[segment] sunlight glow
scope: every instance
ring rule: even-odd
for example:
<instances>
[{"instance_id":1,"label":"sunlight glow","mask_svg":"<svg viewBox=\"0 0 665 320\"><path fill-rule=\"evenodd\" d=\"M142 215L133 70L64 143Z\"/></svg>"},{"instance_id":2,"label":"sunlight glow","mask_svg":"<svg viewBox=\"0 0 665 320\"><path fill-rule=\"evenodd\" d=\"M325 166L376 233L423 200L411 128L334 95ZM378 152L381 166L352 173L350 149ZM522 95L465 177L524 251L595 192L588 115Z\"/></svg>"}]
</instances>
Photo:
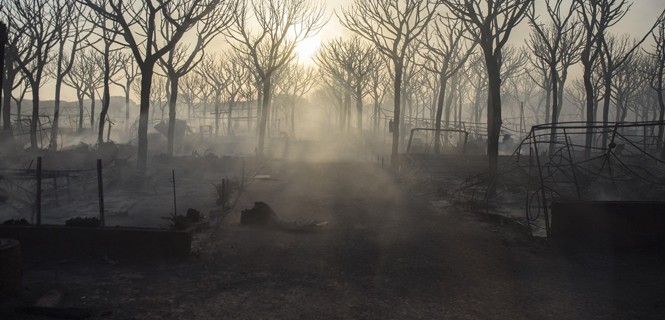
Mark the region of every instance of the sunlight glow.
<instances>
[{"instance_id":1,"label":"sunlight glow","mask_svg":"<svg viewBox=\"0 0 665 320\"><path fill-rule=\"evenodd\" d=\"M307 38L300 42L297 46L295 50L296 55L299 61L303 63L312 63L314 57L317 53L321 46L321 40L319 36L314 36Z\"/></svg>"}]
</instances>

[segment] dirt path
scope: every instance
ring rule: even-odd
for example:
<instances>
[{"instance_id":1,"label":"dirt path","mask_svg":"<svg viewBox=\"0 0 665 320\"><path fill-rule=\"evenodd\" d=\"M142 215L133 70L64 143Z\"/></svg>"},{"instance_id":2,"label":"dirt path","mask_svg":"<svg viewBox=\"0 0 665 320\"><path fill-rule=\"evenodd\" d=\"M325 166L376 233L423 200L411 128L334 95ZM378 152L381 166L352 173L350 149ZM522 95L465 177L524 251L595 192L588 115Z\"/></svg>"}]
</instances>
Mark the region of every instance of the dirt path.
<instances>
[{"instance_id":1,"label":"dirt path","mask_svg":"<svg viewBox=\"0 0 665 320\"><path fill-rule=\"evenodd\" d=\"M662 261L656 257L640 256L616 259L563 256L551 248L531 241L514 226L486 216L454 210L436 211L427 202L415 199L386 172L372 165L344 163L320 164L291 164L273 166L260 173L270 175L272 180L255 180L240 200L237 209L219 226L200 237L200 253L189 261L154 264L61 263L31 266L26 275L29 288L35 292L55 287L65 292L65 305L87 306L110 311L98 318L132 319L639 319L661 319L665 317L665 279L662 275ZM329 225L322 233L296 234L238 227L240 209L250 207L254 201L268 202L283 219L327 221Z\"/></svg>"}]
</instances>

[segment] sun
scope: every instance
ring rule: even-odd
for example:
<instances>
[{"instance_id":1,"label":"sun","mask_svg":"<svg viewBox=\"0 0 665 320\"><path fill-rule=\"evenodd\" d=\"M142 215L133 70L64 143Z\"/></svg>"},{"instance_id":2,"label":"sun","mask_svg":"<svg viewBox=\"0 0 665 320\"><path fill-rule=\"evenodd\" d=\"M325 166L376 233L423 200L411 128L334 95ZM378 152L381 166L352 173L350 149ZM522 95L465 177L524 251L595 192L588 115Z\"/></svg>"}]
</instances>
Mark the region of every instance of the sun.
<instances>
[{"instance_id":1,"label":"sun","mask_svg":"<svg viewBox=\"0 0 665 320\"><path fill-rule=\"evenodd\" d=\"M313 62L313 58L321 47L321 39L317 36L313 36L308 38L304 39L296 46L295 51L296 55L300 62L305 63L309 63Z\"/></svg>"}]
</instances>

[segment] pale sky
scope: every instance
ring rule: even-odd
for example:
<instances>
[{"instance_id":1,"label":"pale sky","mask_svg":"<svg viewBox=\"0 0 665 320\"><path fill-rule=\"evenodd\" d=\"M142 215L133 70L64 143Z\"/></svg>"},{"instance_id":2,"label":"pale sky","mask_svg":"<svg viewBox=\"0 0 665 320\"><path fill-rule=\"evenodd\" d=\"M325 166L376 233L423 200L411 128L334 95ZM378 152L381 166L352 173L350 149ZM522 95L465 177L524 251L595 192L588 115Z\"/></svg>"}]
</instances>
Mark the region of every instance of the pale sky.
<instances>
[{"instance_id":1,"label":"pale sky","mask_svg":"<svg viewBox=\"0 0 665 320\"><path fill-rule=\"evenodd\" d=\"M659 13L665 8L665 0L635 0L632 9L620 24L614 27L612 31L618 34L629 34L635 37L641 37L647 29L651 27ZM342 27L334 14L335 11L347 6L353 1L349 0L321 0L326 6L330 19L327 25L323 28L319 34L305 41L304 45L299 50L299 55L304 56L312 56L323 41L323 43L335 38L350 35L350 33ZM522 46L521 42L528 31L528 28L524 22L521 27L513 35L513 45ZM50 82L41 89L40 94L44 100L52 99L54 95L54 87ZM62 95L64 100L74 100L75 96L74 91L64 85ZM116 88L112 88L112 95L122 95L121 91ZM544 0L536 0L536 5L540 7L544 4ZM221 45L226 41L220 38L217 42ZM29 100L29 93L25 98Z\"/></svg>"}]
</instances>

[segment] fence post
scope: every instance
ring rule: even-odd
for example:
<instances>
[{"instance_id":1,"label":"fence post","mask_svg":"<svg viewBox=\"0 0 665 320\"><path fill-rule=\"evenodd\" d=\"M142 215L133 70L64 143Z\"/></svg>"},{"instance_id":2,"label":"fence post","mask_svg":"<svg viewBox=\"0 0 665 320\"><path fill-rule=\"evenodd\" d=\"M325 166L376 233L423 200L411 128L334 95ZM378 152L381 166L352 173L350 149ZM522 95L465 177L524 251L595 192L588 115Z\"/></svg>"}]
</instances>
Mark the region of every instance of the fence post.
<instances>
[{"instance_id":1,"label":"fence post","mask_svg":"<svg viewBox=\"0 0 665 320\"><path fill-rule=\"evenodd\" d=\"M37 157L36 176L36 200L35 207L36 221L36 225L41 225L41 214L42 186L41 188L42 182L42 157Z\"/></svg>"},{"instance_id":2,"label":"fence post","mask_svg":"<svg viewBox=\"0 0 665 320\"><path fill-rule=\"evenodd\" d=\"M99 207L99 214L100 226L103 227L105 226L104 199L103 185L102 170L102 161L101 159L97 159L97 171L98 185Z\"/></svg>"}]
</instances>

